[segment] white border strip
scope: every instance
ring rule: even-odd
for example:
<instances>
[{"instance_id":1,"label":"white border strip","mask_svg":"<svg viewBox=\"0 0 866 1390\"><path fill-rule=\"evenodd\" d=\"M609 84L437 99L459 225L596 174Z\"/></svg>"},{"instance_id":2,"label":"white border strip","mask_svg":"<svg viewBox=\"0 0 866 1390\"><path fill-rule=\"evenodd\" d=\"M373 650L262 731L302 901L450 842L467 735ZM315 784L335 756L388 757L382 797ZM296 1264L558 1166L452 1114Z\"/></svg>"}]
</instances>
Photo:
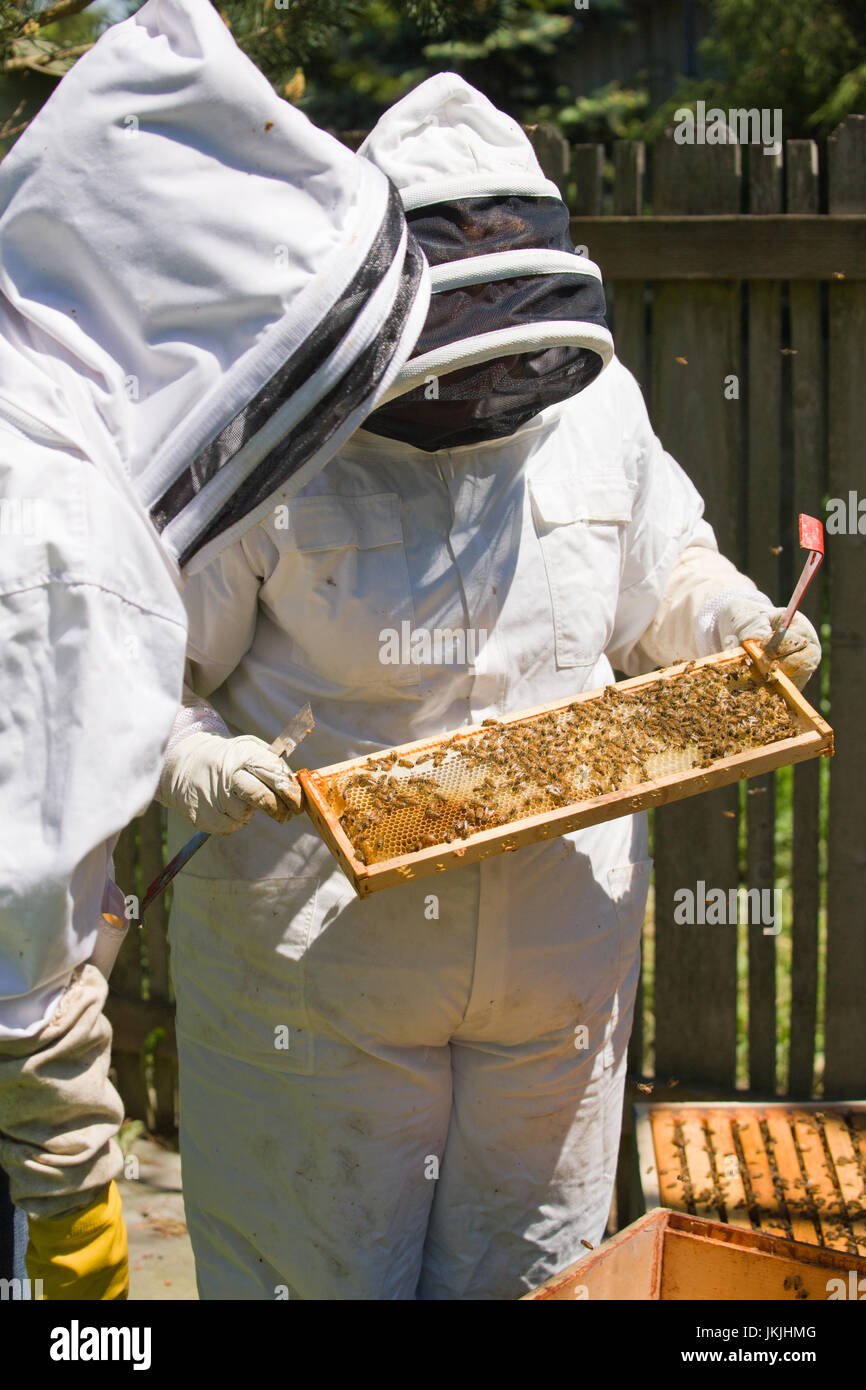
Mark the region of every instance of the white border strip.
<instances>
[{"instance_id":1,"label":"white border strip","mask_svg":"<svg viewBox=\"0 0 866 1390\"><path fill-rule=\"evenodd\" d=\"M598 266L590 260L575 253L544 248L531 248L514 251L498 252L447 262L431 268L432 293L436 293L468 285L543 274L571 274L589 276L601 283L602 275Z\"/></svg>"},{"instance_id":2,"label":"white border strip","mask_svg":"<svg viewBox=\"0 0 866 1390\"><path fill-rule=\"evenodd\" d=\"M290 434L298 423L312 414L319 401L345 373L382 330L389 317L402 276L408 234L405 225L397 253L385 276L336 347L314 373L305 380L223 467L219 469L163 531L163 537L174 553L181 555L189 544L213 521L228 500L279 442Z\"/></svg>"},{"instance_id":3,"label":"white border strip","mask_svg":"<svg viewBox=\"0 0 866 1390\"><path fill-rule=\"evenodd\" d=\"M562 202L562 195L556 184L539 174L517 171L512 168L496 172L450 177L410 185L399 190L404 207L407 211L444 202L449 202L464 198L502 195L550 197Z\"/></svg>"},{"instance_id":4,"label":"white border strip","mask_svg":"<svg viewBox=\"0 0 866 1390\"><path fill-rule=\"evenodd\" d=\"M224 549L272 511L274 507L294 496L323 468L338 449L361 425L371 411L381 402L418 339L429 308L429 278L425 263L424 273L391 360L375 393L367 395L324 444L298 469L257 506L200 549L184 567L184 574L193 574L202 569ZM393 311L393 304L400 287L406 244L405 236L393 266L364 313L369 322L363 325L368 343L380 332ZM172 551L181 554L187 541L178 546L173 535L170 542ZM367 342L350 355L349 367ZM235 477L229 491L233 491L239 480ZM332 358L319 369L326 372ZM163 533L164 539L172 528L173 522ZM258 444L260 433L250 443ZM345 350L345 339L338 350ZM189 507L180 515L186 517Z\"/></svg>"},{"instance_id":5,"label":"white border strip","mask_svg":"<svg viewBox=\"0 0 866 1390\"><path fill-rule=\"evenodd\" d=\"M504 355L529 351L536 352L555 346L575 346L590 349L602 357L602 368L606 367L614 353L613 340L608 330L594 324L570 321L544 321L477 335L430 351L409 361L398 374L393 386L382 396L381 405L425 383L430 376L443 376L452 371Z\"/></svg>"}]
</instances>

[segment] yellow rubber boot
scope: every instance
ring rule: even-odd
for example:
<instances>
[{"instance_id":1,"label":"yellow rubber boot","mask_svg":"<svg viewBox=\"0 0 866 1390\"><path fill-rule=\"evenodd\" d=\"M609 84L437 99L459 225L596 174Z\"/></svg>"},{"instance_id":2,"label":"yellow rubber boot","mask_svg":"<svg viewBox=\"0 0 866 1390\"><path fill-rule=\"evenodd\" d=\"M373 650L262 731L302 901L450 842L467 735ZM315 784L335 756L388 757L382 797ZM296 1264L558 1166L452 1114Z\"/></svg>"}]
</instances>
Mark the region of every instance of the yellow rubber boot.
<instances>
[{"instance_id":1,"label":"yellow rubber boot","mask_svg":"<svg viewBox=\"0 0 866 1390\"><path fill-rule=\"evenodd\" d=\"M32 1285L39 1279L42 1284L42 1298L48 1300L120 1300L128 1298L129 1284L127 1234L122 1214L121 1197L114 1181L100 1190L89 1205L66 1216L29 1220L29 1242L26 1258L27 1273Z\"/></svg>"}]
</instances>

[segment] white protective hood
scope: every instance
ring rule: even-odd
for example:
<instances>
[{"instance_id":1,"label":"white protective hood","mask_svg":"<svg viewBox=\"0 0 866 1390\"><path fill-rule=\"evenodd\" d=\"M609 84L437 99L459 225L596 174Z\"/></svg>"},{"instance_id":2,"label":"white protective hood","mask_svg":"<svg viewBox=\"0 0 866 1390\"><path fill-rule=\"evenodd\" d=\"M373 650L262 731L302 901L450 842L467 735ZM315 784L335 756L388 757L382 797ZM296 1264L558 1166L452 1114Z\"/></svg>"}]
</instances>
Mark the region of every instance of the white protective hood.
<instances>
[{"instance_id":1,"label":"white protective hood","mask_svg":"<svg viewBox=\"0 0 866 1390\"><path fill-rule=\"evenodd\" d=\"M418 394L431 379L515 354L534 354L536 364L517 373L522 382L548 378L535 403L540 410L554 393L551 376L558 372L564 395L582 389L612 360L614 343L605 322L601 271L595 263L576 254L568 234L569 214L556 185L545 177L524 129L459 76L445 71L423 82L385 113L358 151L387 174L400 192L409 223L430 263L434 301L410 361L402 368L385 399ZM482 403L477 415L488 414L497 384L488 372L475 378ZM527 396L527 389L512 381L505 394Z\"/></svg>"},{"instance_id":2,"label":"white protective hood","mask_svg":"<svg viewBox=\"0 0 866 1390\"><path fill-rule=\"evenodd\" d=\"M150 0L133 17L113 28L75 65L0 167L0 412L23 431L62 441L132 484L171 557L191 572L316 473L386 391L415 342L429 302L429 273L386 178L278 97L257 67L240 51L209 0Z\"/></svg>"},{"instance_id":3,"label":"white protective hood","mask_svg":"<svg viewBox=\"0 0 866 1390\"><path fill-rule=\"evenodd\" d=\"M499 110L480 92L455 73L443 72L425 80L389 109L361 145L359 152L386 171L399 190L406 210L461 198L499 194L520 194L560 198L558 186L545 177L525 132L515 120Z\"/></svg>"}]
</instances>

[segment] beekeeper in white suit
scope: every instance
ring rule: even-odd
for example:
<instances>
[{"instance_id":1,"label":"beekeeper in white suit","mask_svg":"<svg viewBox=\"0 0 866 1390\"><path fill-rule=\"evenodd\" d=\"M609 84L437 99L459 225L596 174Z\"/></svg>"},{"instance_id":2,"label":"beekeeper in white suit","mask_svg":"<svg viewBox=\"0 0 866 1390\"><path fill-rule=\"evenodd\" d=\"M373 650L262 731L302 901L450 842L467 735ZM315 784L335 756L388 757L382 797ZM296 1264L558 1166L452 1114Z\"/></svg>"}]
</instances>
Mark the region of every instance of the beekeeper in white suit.
<instances>
[{"instance_id":1,"label":"beekeeper in white suit","mask_svg":"<svg viewBox=\"0 0 866 1390\"><path fill-rule=\"evenodd\" d=\"M718 552L695 488L653 435L637 383L611 355L598 268L572 253L566 209L519 126L458 77L444 73L425 82L385 114L361 149L400 188L410 225L431 263L434 293L426 325L393 395L280 514L268 515L191 580L184 593L190 624L188 693L161 779L160 798L187 818L172 818L173 851L195 825L218 832L176 881L171 934L181 1078L181 1134L185 1203L204 1298L398 1299L514 1298L600 1241L611 1201L649 861L644 817L625 818L359 901L303 815L282 826L259 816L239 830L215 790L237 734L270 738L301 703L311 701L317 727L294 759L312 768L575 694L611 680L613 665L632 673L769 631L770 602ZM394 662L390 636L410 632L475 634L475 661ZM816 636L802 617L791 642L801 682L820 659Z\"/></svg>"},{"instance_id":2,"label":"beekeeper in white suit","mask_svg":"<svg viewBox=\"0 0 866 1390\"><path fill-rule=\"evenodd\" d=\"M49 1297L122 1298L126 1288L125 1237L114 1180L121 1167L115 1135L123 1110L109 1079L110 1029L103 1015L107 967L121 937L125 902L135 885L112 883L109 858L118 833L152 798L181 693L187 624L177 585L310 479L384 394L415 343L429 303L429 273L386 178L288 106L240 50L207 0L153 0L111 31L73 68L0 168L0 702L0 1165L9 1175L12 1198L30 1217L29 1272ZM223 762L218 795L241 821L259 805L284 818L292 807L292 778L264 746L250 737Z\"/></svg>"}]
</instances>

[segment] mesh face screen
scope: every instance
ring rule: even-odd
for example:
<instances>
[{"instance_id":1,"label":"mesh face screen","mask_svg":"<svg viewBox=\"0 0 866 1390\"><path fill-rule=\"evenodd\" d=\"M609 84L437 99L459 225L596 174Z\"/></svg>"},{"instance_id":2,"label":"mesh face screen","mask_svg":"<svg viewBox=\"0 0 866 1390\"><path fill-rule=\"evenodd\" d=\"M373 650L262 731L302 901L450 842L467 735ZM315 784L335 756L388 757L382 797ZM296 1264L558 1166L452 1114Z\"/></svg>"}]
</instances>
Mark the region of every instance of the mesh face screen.
<instances>
[{"instance_id":1,"label":"mesh face screen","mask_svg":"<svg viewBox=\"0 0 866 1390\"><path fill-rule=\"evenodd\" d=\"M587 347L561 345L500 357L442 374L431 398L428 385L419 386L372 412L363 428L430 452L509 436L539 412L580 392L600 374L603 358ZM605 326L605 299L602 284L591 275L542 273L467 285L433 294L426 322L413 351L413 358L442 347L501 329L555 322ZM539 249L573 252L567 207L555 197L488 196L458 200L411 211L406 218L432 266L498 252Z\"/></svg>"},{"instance_id":2,"label":"mesh face screen","mask_svg":"<svg viewBox=\"0 0 866 1390\"><path fill-rule=\"evenodd\" d=\"M386 753L324 780L328 798L360 860L368 865L465 839L470 835L614 792L626 792L654 779L709 767L721 759L796 736L801 729L781 695L753 678L747 661L719 667L702 666L625 692L609 686L603 695L508 725L492 721L478 733L440 738L402 758Z\"/></svg>"}]
</instances>

